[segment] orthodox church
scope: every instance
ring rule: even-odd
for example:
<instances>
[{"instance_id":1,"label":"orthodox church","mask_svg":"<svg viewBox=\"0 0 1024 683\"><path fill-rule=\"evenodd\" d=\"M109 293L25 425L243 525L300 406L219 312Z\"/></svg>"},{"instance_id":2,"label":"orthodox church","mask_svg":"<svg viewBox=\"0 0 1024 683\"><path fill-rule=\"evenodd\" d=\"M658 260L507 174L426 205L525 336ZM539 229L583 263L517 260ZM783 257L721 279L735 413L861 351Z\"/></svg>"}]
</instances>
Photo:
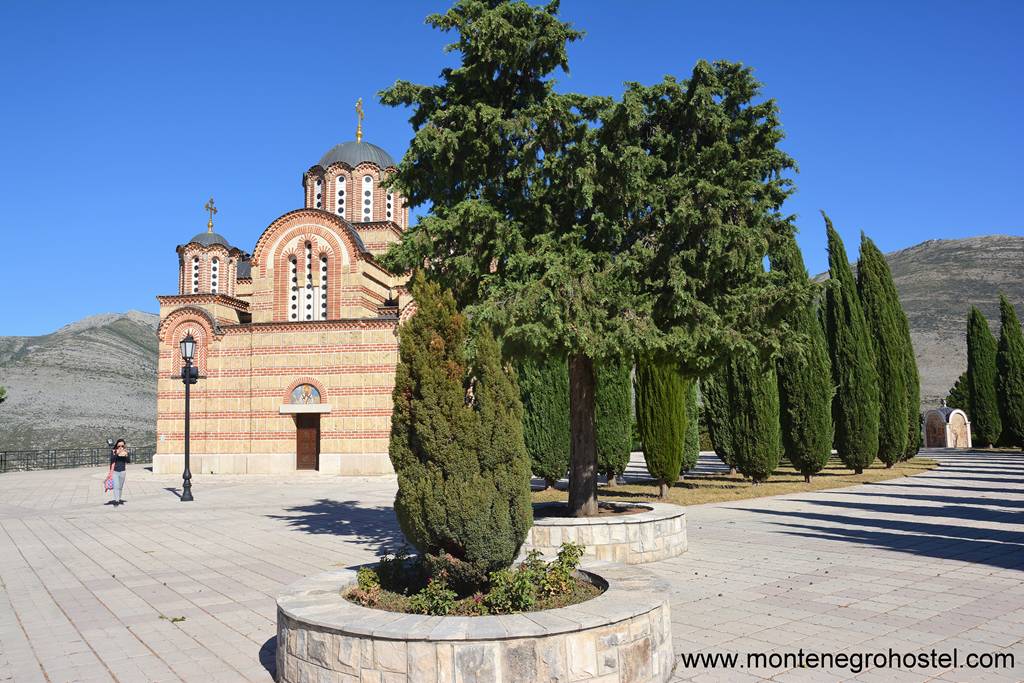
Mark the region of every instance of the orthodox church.
<instances>
[{"instance_id":1,"label":"orthodox church","mask_svg":"<svg viewBox=\"0 0 1024 683\"><path fill-rule=\"evenodd\" d=\"M160 297L157 433L154 473L181 473L184 459L184 390L179 342L190 333L196 340L195 361L201 377L191 388L190 466L193 473L282 473L305 469L337 474L379 474L392 472L388 451L393 384L398 355L397 325L411 310L405 275L390 274L377 260L407 229L409 214L402 197L383 183L397 164L382 148L362 141L361 120L355 140L332 147L302 177L304 206L272 220L259 237L250 253L213 231L214 205L210 199L208 228L178 247L178 293Z\"/></svg>"}]
</instances>

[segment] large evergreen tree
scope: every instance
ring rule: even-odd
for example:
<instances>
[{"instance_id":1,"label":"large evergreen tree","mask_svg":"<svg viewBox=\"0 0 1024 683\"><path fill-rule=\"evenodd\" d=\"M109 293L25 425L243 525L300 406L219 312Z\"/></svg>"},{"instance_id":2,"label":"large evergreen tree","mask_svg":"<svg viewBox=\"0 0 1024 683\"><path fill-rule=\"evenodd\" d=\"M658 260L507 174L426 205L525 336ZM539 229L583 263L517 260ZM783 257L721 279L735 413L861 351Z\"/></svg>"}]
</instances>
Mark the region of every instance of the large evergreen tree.
<instances>
[{"instance_id":1,"label":"large evergreen tree","mask_svg":"<svg viewBox=\"0 0 1024 683\"><path fill-rule=\"evenodd\" d=\"M831 404L833 394L831 372L825 333L817 318L816 301L811 300L793 310L786 320L794 342L784 347L776 365L780 408L781 435L784 453L796 469L803 474L807 482L825 467L831 454L832 432ZM797 280L808 281L808 275L796 240L792 238L782 244L770 257L771 268Z\"/></svg>"},{"instance_id":2,"label":"large evergreen tree","mask_svg":"<svg viewBox=\"0 0 1024 683\"><path fill-rule=\"evenodd\" d=\"M519 362L518 370L519 384L524 412L523 428L525 444L531 460L531 469L535 475L544 478L548 487L567 474L569 459L569 406L567 365L565 359L549 357L541 360L526 357Z\"/></svg>"},{"instance_id":3,"label":"large evergreen tree","mask_svg":"<svg viewBox=\"0 0 1024 683\"><path fill-rule=\"evenodd\" d=\"M632 408L631 379L632 363L624 361L609 360L597 365L595 372L596 377L595 408L596 445L599 471L606 475L609 483L613 483L616 477L623 474L629 462L632 443Z\"/></svg>"},{"instance_id":4,"label":"large evergreen tree","mask_svg":"<svg viewBox=\"0 0 1024 683\"><path fill-rule=\"evenodd\" d=\"M686 401L687 425L680 471L681 476L696 467L699 458L700 444L700 435L697 381L691 381Z\"/></svg>"},{"instance_id":5,"label":"large evergreen tree","mask_svg":"<svg viewBox=\"0 0 1024 683\"><path fill-rule=\"evenodd\" d=\"M732 358L724 370L723 379L728 408L724 416L730 427L732 455L737 470L756 484L766 481L778 466L782 452L778 389L774 364L764 362L753 354L745 354Z\"/></svg>"},{"instance_id":6,"label":"large evergreen tree","mask_svg":"<svg viewBox=\"0 0 1024 683\"><path fill-rule=\"evenodd\" d=\"M1019 321L1013 306L1005 296L1000 295L1001 330L997 356L998 384L998 394L1003 432L1006 441L1016 446L1024 446L1024 338Z\"/></svg>"},{"instance_id":7,"label":"large evergreen tree","mask_svg":"<svg viewBox=\"0 0 1024 683\"><path fill-rule=\"evenodd\" d=\"M978 309L972 306L968 319L967 331L968 383L970 408L969 415L971 420L973 441L975 445L986 447L993 445L998 441L1002 431L997 392L998 377L996 363L997 346L986 319Z\"/></svg>"},{"instance_id":8,"label":"large evergreen tree","mask_svg":"<svg viewBox=\"0 0 1024 683\"><path fill-rule=\"evenodd\" d=\"M498 345L485 327L477 338L475 361L466 360L466 319L457 312L453 297L416 273L411 290L418 306L416 314L401 327L389 453L399 481L394 507L401 529L409 541L424 554L448 553L486 571L507 567L515 558L532 523L529 458L523 441L521 404L515 384L503 368Z\"/></svg>"},{"instance_id":9,"label":"large evergreen tree","mask_svg":"<svg viewBox=\"0 0 1024 683\"><path fill-rule=\"evenodd\" d=\"M861 306L867 325L868 338L871 343L878 380L879 413L877 457L889 468L906 457L908 434L908 398L905 340L902 335L901 322L905 319L888 264L883 254L862 231L857 277L857 287Z\"/></svg>"},{"instance_id":10,"label":"large evergreen tree","mask_svg":"<svg viewBox=\"0 0 1024 683\"><path fill-rule=\"evenodd\" d=\"M835 447L840 458L845 465L859 474L874 461L878 450L879 416L879 392L876 366L869 337L870 333L857 295L855 280L841 239L827 215L822 212L827 227L830 278L826 288L825 306L826 336L828 342L835 393L832 404Z\"/></svg>"},{"instance_id":11,"label":"large evergreen tree","mask_svg":"<svg viewBox=\"0 0 1024 683\"><path fill-rule=\"evenodd\" d=\"M637 423L648 471L658 484L660 497L666 497L669 488L679 477L687 431L687 410L686 403L692 381L684 377L676 364L642 359L636 365L635 394Z\"/></svg>"},{"instance_id":12,"label":"large evergreen tree","mask_svg":"<svg viewBox=\"0 0 1024 683\"><path fill-rule=\"evenodd\" d=\"M430 205L429 213L390 250L384 262L396 273L430 262L427 277L450 288L475 323L492 323L509 344L569 358L571 434L570 510L573 515L596 514L595 362L628 354L657 355L689 364L688 375L705 373L735 348L770 349L779 343L773 324L795 293L777 285L776 277L744 266L762 261L770 246L793 230L779 208L793 189L785 174L795 163L777 147L783 136L774 100L763 98L750 69L737 64L699 62L686 82L668 79L652 87L631 84L621 101L555 92L552 73L567 69L567 45L582 34L557 18L557 1L539 7L523 2L461 0L445 13L428 17L428 24L453 34L457 65L443 70L438 84L420 85L399 81L381 94L385 105L411 107L414 136L393 180L411 207Z\"/></svg>"}]
</instances>

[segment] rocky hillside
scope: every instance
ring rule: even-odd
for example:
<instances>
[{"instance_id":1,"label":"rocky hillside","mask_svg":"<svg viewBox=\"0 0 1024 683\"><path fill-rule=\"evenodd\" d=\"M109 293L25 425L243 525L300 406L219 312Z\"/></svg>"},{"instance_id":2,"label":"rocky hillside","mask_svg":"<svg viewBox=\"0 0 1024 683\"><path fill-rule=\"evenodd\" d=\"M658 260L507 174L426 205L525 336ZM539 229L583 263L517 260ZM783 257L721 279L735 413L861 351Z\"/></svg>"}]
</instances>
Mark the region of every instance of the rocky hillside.
<instances>
[{"instance_id":1,"label":"rocky hillside","mask_svg":"<svg viewBox=\"0 0 1024 683\"><path fill-rule=\"evenodd\" d=\"M124 436L132 445L155 444L157 328L158 316L131 310L123 314L103 314L86 318L47 335L35 337L0 337L0 385L7 388L7 400L0 405L0 450L90 446L103 446L107 437Z\"/></svg>"},{"instance_id":2,"label":"rocky hillside","mask_svg":"<svg viewBox=\"0 0 1024 683\"><path fill-rule=\"evenodd\" d=\"M966 367L966 318L971 306L976 305L988 319L995 335L999 333L998 297L1001 291L1017 306L1018 314L1024 317L1024 237L996 235L955 240L932 240L886 255L904 308L908 316L921 379L923 408L936 405ZM850 244L847 251L856 251L856 244Z\"/></svg>"}]
</instances>

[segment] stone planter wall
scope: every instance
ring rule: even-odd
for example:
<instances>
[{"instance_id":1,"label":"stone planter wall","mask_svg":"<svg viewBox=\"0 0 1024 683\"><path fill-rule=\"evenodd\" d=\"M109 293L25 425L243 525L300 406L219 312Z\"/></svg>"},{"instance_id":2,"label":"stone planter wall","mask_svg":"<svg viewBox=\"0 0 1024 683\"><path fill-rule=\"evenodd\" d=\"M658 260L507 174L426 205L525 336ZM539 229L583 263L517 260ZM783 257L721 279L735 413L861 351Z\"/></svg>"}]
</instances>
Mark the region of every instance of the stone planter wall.
<instances>
[{"instance_id":1,"label":"stone planter wall","mask_svg":"<svg viewBox=\"0 0 1024 683\"><path fill-rule=\"evenodd\" d=\"M685 508L665 503L646 503L638 504L620 502L611 504L643 506L649 510L640 513L579 518L551 517L536 519L526 538L522 552L536 549L546 556L554 556L563 542L571 542L585 545L585 557L627 564L638 564L658 561L677 556L686 551L687 543ZM543 503L535 506L535 512L565 505L560 503Z\"/></svg>"},{"instance_id":2,"label":"stone planter wall","mask_svg":"<svg viewBox=\"0 0 1024 683\"><path fill-rule=\"evenodd\" d=\"M305 579L289 587L278 599L277 680L282 683L354 683L368 681L384 683L533 683L537 681L591 681L595 683L662 683L670 679L674 665L667 585L644 570L596 562L585 570L596 582L607 581L608 589L599 597L571 607L513 615L472 617L441 617L392 613L360 606L343 599L342 591L356 582L353 570L336 570Z\"/></svg>"}]
</instances>

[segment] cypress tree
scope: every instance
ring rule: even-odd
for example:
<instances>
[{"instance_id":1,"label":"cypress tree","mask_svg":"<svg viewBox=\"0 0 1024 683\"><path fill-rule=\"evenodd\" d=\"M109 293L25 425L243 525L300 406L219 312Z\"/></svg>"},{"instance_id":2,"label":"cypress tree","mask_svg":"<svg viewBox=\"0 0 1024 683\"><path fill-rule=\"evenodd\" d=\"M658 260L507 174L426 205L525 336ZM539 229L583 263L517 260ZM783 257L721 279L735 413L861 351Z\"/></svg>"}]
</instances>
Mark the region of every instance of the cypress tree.
<instances>
[{"instance_id":1,"label":"cypress tree","mask_svg":"<svg viewBox=\"0 0 1024 683\"><path fill-rule=\"evenodd\" d=\"M680 476L691 470L696 466L699 456L700 444L698 393L696 381L691 381L686 403L687 421L687 426L680 472Z\"/></svg>"},{"instance_id":2,"label":"cypress tree","mask_svg":"<svg viewBox=\"0 0 1024 683\"><path fill-rule=\"evenodd\" d=\"M776 373L773 364L765 364L756 356L745 354L733 357L726 366L724 380L728 409L725 413L725 418L730 424L732 455L737 470L756 484L766 481L778 466L782 452L778 391Z\"/></svg>"},{"instance_id":3,"label":"cypress tree","mask_svg":"<svg viewBox=\"0 0 1024 683\"><path fill-rule=\"evenodd\" d=\"M958 378L954 384L950 389L946 398L946 405L951 408L959 409L964 411L970 415L970 407L969 384L968 374L965 370Z\"/></svg>"},{"instance_id":4,"label":"cypress tree","mask_svg":"<svg viewBox=\"0 0 1024 683\"><path fill-rule=\"evenodd\" d=\"M832 379L825 333L817 317L815 301L811 300L793 310L786 321L796 339L784 348L776 364L780 410L781 438L785 455L807 482L825 467L831 454L832 438L831 404L832 400ZM791 237L771 255L771 267L790 278L806 281L808 277L800 251L795 239Z\"/></svg>"},{"instance_id":5,"label":"cypress tree","mask_svg":"<svg viewBox=\"0 0 1024 683\"><path fill-rule=\"evenodd\" d=\"M645 359L637 362L635 385L637 423L648 471L659 485L659 497L666 497L669 488L679 477L687 428L687 415L686 402L691 380L686 379L674 363Z\"/></svg>"},{"instance_id":6,"label":"cypress tree","mask_svg":"<svg viewBox=\"0 0 1024 683\"><path fill-rule=\"evenodd\" d=\"M1016 446L1024 445L1024 336L1014 308L1005 296L1000 295L1001 329L997 357L999 399L1003 433L1007 441Z\"/></svg>"},{"instance_id":7,"label":"cypress tree","mask_svg":"<svg viewBox=\"0 0 1024 683\"><path fill-rule=\"evenodd\" d=\"M397 367L389 454L399 480L394 509L405 537L423 554L447 553L488 572L511 565L533 521L529 487L530 469L522 431L522 408L517 387L503 368L499 346L486 328L478 338L474 362L467 360L466 318L457 312L452 295L416 273L411 289L417 303L417 313L399 329L399 363Z\"/></svg>"},{"instance_id":8,"label":"cypress tree","mask_svg":"<svg viewBox=\"0 0 1024 683\"><path fill-rule=\"evenodd\" d=\"M825 299L826 337L828 342L835 393L832 403L835 446L839 456L846 466L859 474L874 461L879 447L879 393L877 372L867 325L856 291L856 283L841 239L827 215L822 212L826 225L830 273Z\"/></svg>"},{"instance_id":9,"label":"cypress tree","mask_svg":"<svg viewBox=\"0 0 1024 683\"><path fill-rule=\"evenodd\" d=\"M609 483L613 483L616 476L623 474L629 462L632 443L631 378L632 363L625 361L607 361L596 365L595 415L596 443L599 471L606 475Z\"/></svg>"},{"instance_id":10,"label":"cypress tree","mask_svg":"<svg viewBox=\"0 0 1024 683\"><path fill-rule=\"evenodd\" d=\"M531 469L536 476L543 477L548 487L567 474L569 459L569 407L568 372L566 360L560 357L550 357L540 360L527 357L520 362L518 370L519 384L524 412L523 428L525 444L531 460Z\"/></svg>"},{"instance_id":11,"label":"cypress tree","mask_svg":"<svg viewBox=\"0 0 1024 683\"><path fill-rule=\"evenodd\" d=\"M726 369L724 367L700 379L700 390L703 400L704 414L709 436L714 450L719 459L729 468L731 474L736 473L736 467L731 429L731 424L728 418L730 408L726 386L727 380Z\"/></svg>"},{"instance_id":12,"label":"cypress tree","mask_svg":"<svg viewBox=\"0 0 1024 683\"><path fill-rule=\"evenodd\" d=\"M889 468L906 457L909 413L907 404L909 393L907 385L906 347L901 328L901 318L905 319L889 267L882 253L872 241L862 232L857 278L857 288L871 343L877 373L880 411L879 417L877 457Z\"/></svg>"},{"instance_id":13,"label":"cypress tree","mask_svg":"<svg viewBox=\"0 0 1024 683\"><path fill-rule=\"evenodd\" d=\"M968 380L970 411L973 435L976 445L987 447L997 442L1002 431L997 392L996 342L984 316L976 307L972 307L968 319L967 334Z\"/></svg>"}]
</instances>

